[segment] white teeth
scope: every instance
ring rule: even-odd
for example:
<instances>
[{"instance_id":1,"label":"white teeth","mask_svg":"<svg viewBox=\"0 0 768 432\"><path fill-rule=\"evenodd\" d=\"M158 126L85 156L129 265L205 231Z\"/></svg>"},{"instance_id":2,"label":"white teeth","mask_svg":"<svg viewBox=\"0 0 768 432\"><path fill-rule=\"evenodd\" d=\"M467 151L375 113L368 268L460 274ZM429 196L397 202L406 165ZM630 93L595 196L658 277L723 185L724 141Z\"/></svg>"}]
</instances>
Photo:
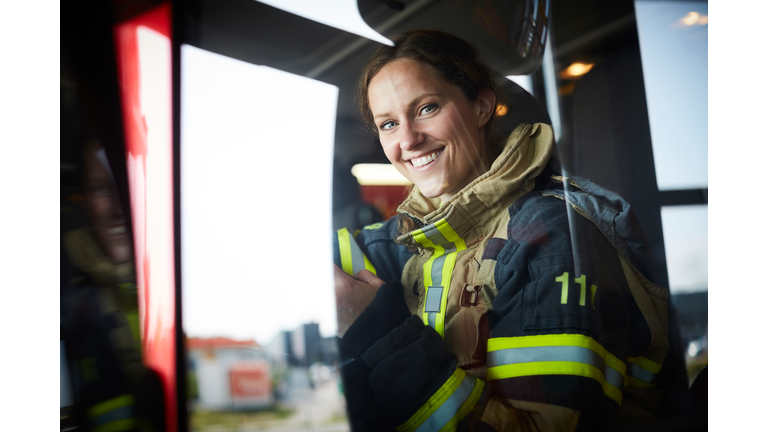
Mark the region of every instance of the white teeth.
<instances>
[{"instance_id":1,"label":"white teeth","mask_svg":"<svg viewBox=\"0 0 768 432\"><path fill-rule=\"evenodd\" d=\"M436 159L442 153L442 149L441 151L435 152L429 155L419 158L417 158L411 159L412 165L415 167L419 167L423 166Z\"/></svg>"},{"instance_id":2,"label":"white teeth","mask_svg":"<svg viewBox=\"0 0 768 432\"><path fill-rule=\"evenodd\" d=\"M109 230L109 234L112 235L117 235L122 234L126 232L126 230L124 226L120 226L118 227L110 228Z\"/></svg>"}]
</instances>

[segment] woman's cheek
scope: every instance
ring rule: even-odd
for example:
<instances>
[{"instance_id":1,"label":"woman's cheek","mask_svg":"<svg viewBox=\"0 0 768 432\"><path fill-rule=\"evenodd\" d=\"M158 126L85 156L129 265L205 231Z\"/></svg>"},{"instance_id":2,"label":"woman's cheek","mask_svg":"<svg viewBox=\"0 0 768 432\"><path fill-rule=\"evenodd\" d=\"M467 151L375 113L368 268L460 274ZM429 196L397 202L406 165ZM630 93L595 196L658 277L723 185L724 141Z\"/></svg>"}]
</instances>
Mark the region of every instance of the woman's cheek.
<instances>
[{"instance_id":1,"label":"woman's cheek","mask_svg":"<svg viewBox=\"0 0 768 432\"><path fill-rule=\"evenodd\" d=\"M396 144L392 142L392 139L387 137L387 138L380 136L380 141L382 144L383 149L387 158L392 164L396 165L400 158L398 149Z\"/></svg>"}]
</instances>

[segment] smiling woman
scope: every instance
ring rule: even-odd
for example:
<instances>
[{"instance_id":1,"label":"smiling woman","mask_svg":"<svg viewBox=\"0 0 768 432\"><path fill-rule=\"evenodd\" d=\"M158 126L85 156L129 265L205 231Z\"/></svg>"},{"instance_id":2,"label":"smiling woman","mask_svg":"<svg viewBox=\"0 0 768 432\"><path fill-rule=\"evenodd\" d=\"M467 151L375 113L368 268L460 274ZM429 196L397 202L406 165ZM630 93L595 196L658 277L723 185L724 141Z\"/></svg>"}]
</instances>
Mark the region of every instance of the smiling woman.
<instances>
[{"instance_id":1,"label":"smiling woman","mask_svg":"<svg viewBox=\"0 0 768 432\"><path fill-rule=\"evenodd\" d=\"M431 198L439 197L446 202L461 189L487 170L490 165L490 156L487 150L484 126L488 123L494 112L496 96L489 88L481 92L475 101L468 100L459 88L438 79L432 67L410 59L399 59L384 67L371 81L368 93L370 106L384 152L390 161L405 177L418 186L424 196Z\"/></svg>"},{"instance_id":2,"label":"smiling woman","mask_svg":"<svg viewBox=\"0 0 768 432\"><path fill-rule=\"evenodd\" d=\"M376 129L385 154L398 171L415 185L393 218L355 233L339 229L334 248L336 291L343 378L353 430L517 430L534 423L539 430L605 429L640 421L637 411L650 420L661 416L657 379L668 349L667 289L657 285L649 249L632 211L623 199L585 179L566 174L557 162L552 128L545 124L520 124L500 146L490 135L499 95L490 73L471 45L444 32L419 30L395 38L395 47L382 47L373 55L360 80L358 95L363 116Z\"/></svg>"}]
</instances>

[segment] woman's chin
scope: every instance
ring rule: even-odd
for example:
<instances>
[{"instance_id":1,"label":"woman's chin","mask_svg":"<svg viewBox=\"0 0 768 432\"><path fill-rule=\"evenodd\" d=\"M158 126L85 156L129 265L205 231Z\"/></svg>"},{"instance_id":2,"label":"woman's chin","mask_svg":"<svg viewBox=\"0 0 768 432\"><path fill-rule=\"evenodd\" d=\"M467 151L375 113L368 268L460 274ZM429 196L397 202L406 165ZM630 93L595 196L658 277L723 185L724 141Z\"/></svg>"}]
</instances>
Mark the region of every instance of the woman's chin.
<instances>
[{"instance_id":1,"label":"woman's chin","mask_svg":"<svg viewBox=\"0 0 768 432\"><path fill-rule=\"evenodd\" d=\"M415 184L419 189L420 193L425 197L431 199L439 198L447 192L447 188L441 185L423 185Z\"/></svg>"}]
</instances>

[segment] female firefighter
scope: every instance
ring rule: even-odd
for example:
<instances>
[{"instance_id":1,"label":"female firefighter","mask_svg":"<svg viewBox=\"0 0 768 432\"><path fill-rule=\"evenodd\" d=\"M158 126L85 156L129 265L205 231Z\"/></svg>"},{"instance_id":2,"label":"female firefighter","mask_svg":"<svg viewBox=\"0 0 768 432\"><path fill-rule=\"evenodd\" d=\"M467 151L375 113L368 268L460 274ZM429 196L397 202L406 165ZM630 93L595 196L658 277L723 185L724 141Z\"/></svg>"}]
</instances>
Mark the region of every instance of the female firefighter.
<instances>
[{"instance_id":1,"label":"female firefighter","mask_svg":"<svg viewBox=\"0 0 768 432\"><path fill-rule=\"evenodd\" d=\"M668 349L667 289L655 285L649 249L632 211L623 199L587 180L566 174L557 163L552 128L545 124L520 124L505 141L490 137L499 94L490 72L471 45L449 34L435 31L412 31L396 39L394 47L381 47L366 65L359 83L361 114L377 130L386 157L414 186L394 218L352 234L344 228L335 236L335 273L342 371L352 430L585 430L604 429L661 416L658 389L653 388Z\"/></svg>"}]
</instances>

